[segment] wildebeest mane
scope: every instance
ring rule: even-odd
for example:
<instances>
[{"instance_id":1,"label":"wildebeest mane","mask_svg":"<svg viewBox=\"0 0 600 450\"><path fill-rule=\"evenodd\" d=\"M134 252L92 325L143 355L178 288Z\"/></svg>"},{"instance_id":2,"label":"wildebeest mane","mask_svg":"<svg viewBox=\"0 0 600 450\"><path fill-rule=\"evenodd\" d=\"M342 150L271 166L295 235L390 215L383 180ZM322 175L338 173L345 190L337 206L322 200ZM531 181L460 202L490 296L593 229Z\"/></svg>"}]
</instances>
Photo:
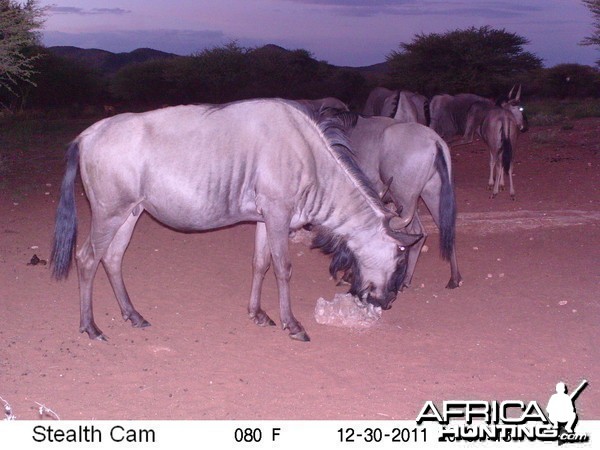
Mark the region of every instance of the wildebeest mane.
<instances>
[{"instance_id":1,"label":"wildebeest mane","mask_svg":"<svg viewBox=\"0 0 600 450\"><path fill-rule=\"evenodd\" d=\"M316 119L317 124L328 141L336 159L348 173L355 182L373 208L386 216L388 213L377 192L362 170L359 166L356 160L347 136L350 130L356 126L360 114L348 111L338 111L332 114L331 108L324 108Z\"/></svg>"},{"instance_id":2,"label":"wildebeest mane","mask_svg":"<svg viewBox=\"0 0 600 450\"><path fill-rule=\"evenodd\" d=\"M325 255L331 255L331 260L329 268L329 272L332 277L337 280L337 273L343 272L342 279L350 281L351 285L349 292L353 295L360 296L361 292L362 279L359 264L354 254L347 245L346 239L339 235L324 227L319 226L312 228L315 233L311 247L321 250ZM347 275L350 275L350 280L347 279Z\"/></svg>"},{"instance_id":3,"label":"wildebeest mane","mask_svg":"<svg viewBox=\"0 0 600 450\"><path fill-rule=\"evenodd\" d=\"M315 233L312 243L311 248L320 250L327 255L331 255L331 260L329 268L330 275L336 280L338 279L338 273L342 272L342 280L350 283L349 293L362 299L368 292L368 287L363 287L363 281L362 276L358 262L353 252L348 246L345 238L334 233L326 227L317 226L312 228ZM396 293L403 287L407 272L408 267L405 260L401 259L388 282L387 291ZM390 308L391 304L379 304L377 301L373 302L371 298L367 300L386 309Z\"/></svg>"},{"instance_id":4,"label":"wildebeest mane","mask_svg":"<svg viewBox=\"0 0 600 450\"><path fill-rule=\"evenodd\" d=\"M501 107L504 103L508 103L510 100L508 96L504 95L500 95L496 100L495 105Z\"/></svg>"},{"instance_id":5,"label":"wildebeest mane","mask_svg":"<svg viewBox=\"0 0 600 450\"><path fill-rule=\"evenodd\" d=\"M401 91L399 89L395 91L394 92L394 96L392 102L392 111L390 115L387 117L393 118L396 116L400 101L400 95Z\"/></svg>"}]
</instances>

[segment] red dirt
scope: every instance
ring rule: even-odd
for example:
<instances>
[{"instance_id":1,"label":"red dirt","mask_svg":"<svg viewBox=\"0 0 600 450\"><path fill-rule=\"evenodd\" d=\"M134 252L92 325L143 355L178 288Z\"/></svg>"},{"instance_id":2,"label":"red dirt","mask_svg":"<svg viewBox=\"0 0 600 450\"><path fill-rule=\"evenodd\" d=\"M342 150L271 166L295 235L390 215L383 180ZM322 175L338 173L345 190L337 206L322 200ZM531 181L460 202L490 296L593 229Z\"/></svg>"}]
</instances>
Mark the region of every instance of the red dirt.
<instances>
[{"instance_id":1,"label":"red dirt","mask_svg":"<svg viewBox=\"0 0 600 450\"><path fill-rule=\"evenodd\" d=\"M450 267L437 256L437 230L427 221L429 251L421 256L412 287L403 292L374 328L360 331L317 325L312 314L318 297L330 298L344 290L328 278L328 258L300 244L292 244L293 262L292 298L295 315L304 324L312 340L309 344L293 341L278 327L258 328L247 317L246 308L250 287L254 225L245 224L218 231L195 234L175 233L146 216L140 220L124 262L125 279L136 307L153 326L140 331L124 322L102 269L95 282L95 321L110 338L108 343L92 341L78 332L79 316L77 279L74 272L66 282L51 281L48 265L26 265L34 254L48 260L58 191L64 168L56 148L18 167L20 175L5 172L0 207L0 396L9 402L19 419L38 419L38 401L66 419L414 419L426 400L478 399L485 400L536 400L545 405L559 380L573 388L585 377L591 382L576 402L579 419L600 419L600 391L594 387L600 380L600 304L600 221L599 118L574 121L572 131L553 127L534 127L522 136L516 154L515 179L517 201L511 201L506 191L491 201L487 189L488 156L482 142L452 150L459 213L458 254L464 286L446 291ZM276 285L270 271L263 290L264 308L277 320ZM79 198L80 239L88 233L89 211L84 198Z\"/></svg>"}]
</instances>

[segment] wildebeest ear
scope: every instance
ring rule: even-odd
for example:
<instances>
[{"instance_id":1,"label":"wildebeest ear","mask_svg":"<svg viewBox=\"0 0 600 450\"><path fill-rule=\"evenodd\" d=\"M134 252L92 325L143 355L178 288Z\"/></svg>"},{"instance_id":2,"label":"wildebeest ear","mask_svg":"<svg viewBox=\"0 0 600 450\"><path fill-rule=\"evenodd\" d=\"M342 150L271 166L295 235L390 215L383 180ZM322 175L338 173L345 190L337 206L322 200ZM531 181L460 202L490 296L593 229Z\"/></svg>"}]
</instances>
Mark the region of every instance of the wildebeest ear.
<instances>
[{"instance_id":1,"label":"wildebeest ear","mask_svg":"<svg viewBox=\"0 0 600 450\"><path fill-rule=\"evenodd\" d=\"M391 234L394 239L399 242L399 247L409 247L413 245L419 241L424 236L421 234L410 234L396 231L392 231Z\"/></svg>"},{"instance_id":2,"label":"wildebeest ear","mask_svg":"<svg viewBox=\"0 0 600 450\"><path fill-rule=\"evenodd\" d=\"M521 91L521 87L522 87L520 83L519 85L518 90L515 96L515 101L518 102L520 101Z\"/></svg>"}]
</instances>

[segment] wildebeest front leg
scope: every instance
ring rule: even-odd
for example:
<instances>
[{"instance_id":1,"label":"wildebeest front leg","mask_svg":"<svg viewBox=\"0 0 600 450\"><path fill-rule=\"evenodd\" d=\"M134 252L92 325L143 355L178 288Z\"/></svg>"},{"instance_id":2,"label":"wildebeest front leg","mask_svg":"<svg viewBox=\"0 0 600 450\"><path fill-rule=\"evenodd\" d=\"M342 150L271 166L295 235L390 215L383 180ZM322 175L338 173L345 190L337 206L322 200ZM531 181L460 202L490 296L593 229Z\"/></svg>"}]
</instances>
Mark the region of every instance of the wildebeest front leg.
<instances>
[{"instance_id":1,"label":"wildebeest front leg","mask_svg":"<svg viewBox=\"0 0 600 450\"><path fill-rule=\"evenodd\" d=\"M291 308L290 291L290 282L292 270L289 252L289 240L288 240L290 221L286 214L280 211L276 211L270 215L265 212L265 221L267 236L279 292L280 315L283 329L288 329L292 339L303 341L309 341L310 339L300 322L294 316Z\"/></svg>"},{"instance_id":2,"label":"wildebeest front leg","mask_svg":"<svg viewBox=\"0 0 600 450\"><path fill-rule=\"evenodd\" d=\"M271 263L271 255L267 236L266 225L260 221L257 225L255 237L255 246L253 260L253 275L251 293L248 309L249 316L258 326L274 326L275 322L261 309L260 300L262 286L265 275L269 268Z\"/></svg>"},{"instance_id":3,"label":"wildebeest front leg","mask_svg":"<svg viewBox=\"0 0 600 450\"><path fill-rule=\"evenodd\" d=\"M150 323L145 320L137 311L134 307L127 292L122 275L122 262L124 253L129 243L136 223L140 216L139 211L137 215L131 214L119 229L112 241L106 253L102 259L103 264L116 297L124 320L130 320L133 326L139 328L150 326Z\"/></svg>"}]
</instances>

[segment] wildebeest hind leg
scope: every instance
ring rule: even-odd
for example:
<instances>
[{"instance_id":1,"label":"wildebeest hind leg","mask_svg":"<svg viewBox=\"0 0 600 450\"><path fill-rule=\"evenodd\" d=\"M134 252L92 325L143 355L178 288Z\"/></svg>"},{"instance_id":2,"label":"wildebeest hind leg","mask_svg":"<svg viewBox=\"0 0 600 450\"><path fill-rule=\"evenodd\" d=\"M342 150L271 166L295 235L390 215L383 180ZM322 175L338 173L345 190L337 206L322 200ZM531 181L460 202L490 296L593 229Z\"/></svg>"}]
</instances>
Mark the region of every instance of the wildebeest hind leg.
<instances>
[{"instance_id":1,"label":"wildebeest hind leg","mask_svg":"<svg viewBox=\"0 0 600 450\"><path fill-rule=\"evenodd\" d=\"M92 222L90 234L79 250L76 255L79 279L80 299L80 332L86 332L91 339L102 340L107 340L104 335L94 322L93 313L92 295L93 289L93 281L99 264L106 252L115 235L126 219L122 216L113 216L109 218L104 217L102 212L94 212L94 208L92 208Z\"/></svg>"},{"instance_id":2,"label":"wildebeest hind leg","mask_svg":"<svg viewBox=\"0 0 600 450\"><path fill-rule=\"evenodd\" d=\"M260 326L274 326L275 322L261 309L260 300L262 286L265 275L270 266L271 260L271 255L268 243L267 236L266 227L264 223L258 222L255 237L255 247L253 259L253 276L250 300L248 307L248 313L253 322Z\"/></svg>"},{"instance_id":3,"label":"wildebeest hind leg","mask_svg":"<svg viewBox=\"0 0 600 450\"><path fill-rule=\"evenodd\" d=\"M411 283L419 256L427 237L427 234L421 222L417 212L415 212L412 220L405 230L408 233L417 235L422 233L423 238L409 248L407 258L407 269L403 288L404 287L409 287Z\"/></svg>"},{"instance_id":4,"label":"wildebeest hind leg","mask_svg":"<svg viewBox=\"0 0 600 450\"><path fill-rule=\"evenodd\" d=\"M489 173L488 184L488 190L492 190L494 185L494 174L496 162L496 154L492 151L490 151Z\"/></svg>"},{"instance_id":5,"label":"wildebeest hind leg","mask_svg":"<svg viewBox=\"0 0 600 450\"><path fill-rule=\"evenodd\" d=\"M92 248L91 235L86 240L77 253L77 262L80 296L80 332L86 332L90 339L103 340L107 340L102 332L97 326L94 321L92 300L93 280L99 263L99 259L94 257L94 252Z\"/></svg>"},{"instance_id":6,"label":"wildebeest hind leg","mask_svg":"<svg viewBox=\"0 0 600 450\"><path fill-rule=\"evenodd\" d=\"M139 328L150 326L150 323L145 320L136 310L131 301L125 286L122 275L122 262L125 251L130 241L135 226L140 216L139 210L137 214L130 214L124 224L119 228L102 259L103 264L116 297L124 320L130 320L133 326Z\"/></svg>"},{"instance_id":7,"label":"wildebeest hind leg","mask_svg":"<svg viewBox=\"0 0 600 450\"><path fill-rule=\"evenodd\" d=\"M511 162L510 168L508 173L509 183L509 189L510 195L512 200L515 200L515 192L513 182L513 166Z\"/></svg>"},{"instance_id":8,"label":"wildebeest hind leg","mask_svg":"<svg viewBox=\"0 0 600 450\"><path fill-rule=\"evenodd\" d=\"M442 244L443 240L442 235L456 232L452 230L455 226L455 218L452 225L446 222L447 230L442 230L441 219L440 215L444 213L440 209L440 205L441 199L439 194L440 188L437 183L431 183L425 187L422 193L422 198L430 212L434 221L440 232L440 244ZM449 258L451 272L451 276L446 286L449 289L453 289L463 285L462 277L459 271L456 252L456 244L452 241ZM445 250L440 246L440 251L444 259L449 259L443 255L449 250ZM447 203L444 207L448 208L450 207ZM447 215L451 213L446 211Z\"/></svg>"}]
</instances>

